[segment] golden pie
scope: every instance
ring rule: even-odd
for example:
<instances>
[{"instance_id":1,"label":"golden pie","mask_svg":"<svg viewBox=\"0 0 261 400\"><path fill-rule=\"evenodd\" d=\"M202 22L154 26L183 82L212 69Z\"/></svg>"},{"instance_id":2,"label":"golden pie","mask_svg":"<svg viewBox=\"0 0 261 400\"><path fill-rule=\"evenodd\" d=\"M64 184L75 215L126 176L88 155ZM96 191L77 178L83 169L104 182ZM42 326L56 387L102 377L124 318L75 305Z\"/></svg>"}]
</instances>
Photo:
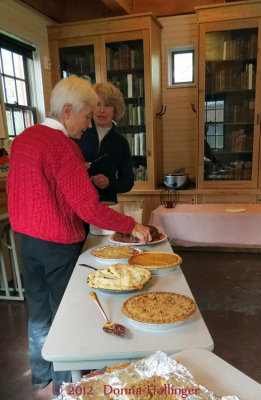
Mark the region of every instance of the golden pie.
<instances>
[{"instance_id":1,"label":"golden pie","mask_svg":"<svg viewBox=\"0 0 261 400\"><path fill-rule=\"evenodd\" d=\"M128 258L141 252L137 248L125 246L123 245L118 245L112 246L114 245L109 245L107 246L101 247L93 250L91 253L93 256L104 259L119 259Z\"/></svg>"},{"instance_id":2,"label":"golden pie","mask_svg":"<svg viewBox=\"0 0 261 400\"><path fill-rule=\"evenodd\" d=\"M145 269L139 268L134 268L128 265L124 264L115 264L108 267L104 269L93 271L88 277L88 285L94 288L99 288L113 290L131 290L133 289L138 290L142 288L145 283L149 280L151 276L151 272Z\"/></svg>"},{"instance_id":3,"label":"golden pie","mask_svg":"<svg viewBox=\"0 0 261 400\"><path fill-rule=\"evenodd\" d=\"M174 266L179 265L183 262L181 258L178 254L165 252L144 252L131 256L129 260L129 264L132 265L144 268L153 269L157 269L168 268Z\"/></svg>"},{"instance_id":4,"label":"golden pie","mask_svg":"<svg viewBox=\"0 0 261 400\"><path fill-rule=\"evenodd\" d=\"M147 293L143 293L132 297L125 301L122 308L122 312L128 317L133 320L145 323L158 324L167 324L179 322L185 320L195 313L196 307L195 301L186 296L171 292L151 292Z\"/></svg>"}]
</instances>

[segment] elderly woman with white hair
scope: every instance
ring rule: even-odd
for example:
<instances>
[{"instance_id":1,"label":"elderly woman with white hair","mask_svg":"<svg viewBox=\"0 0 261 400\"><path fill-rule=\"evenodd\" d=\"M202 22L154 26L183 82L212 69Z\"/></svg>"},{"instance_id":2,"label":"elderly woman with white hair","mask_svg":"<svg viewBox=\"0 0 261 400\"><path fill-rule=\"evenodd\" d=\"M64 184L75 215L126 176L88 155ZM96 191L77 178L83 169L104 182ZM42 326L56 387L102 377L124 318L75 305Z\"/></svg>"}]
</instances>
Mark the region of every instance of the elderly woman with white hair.
<instances>
[{"instance_id":1,"label":"elderly woman with white hair","mask_svg":"<svg viewBox=\"0 0 261 400\"><path fill-rule=\"evenodd\" d=\"M10 167L7 182L9 217L13 230L19 233L20 253L25 291L29 312L28 334L29 338L29 350L33 384L38 388L44 388L52 381L57 394L57 385L70 381L71 377L69 371L54 372L52 365L41 357L41 349L81 250L85 235L83 220L100 228L129 233L135 229L136 235L141 241L145 242L151 239L148 228L136 223L132 218L122 215L100 203L97 192L88 176L82 155L78 147L71 138L81 138L82 132L91 126L91 116L97 105L97 95L88 81L74 76L59 81L53 90L51 97L50 117L43 122L27 129L13 140L10 157Z\"/></svg>"}]
</instances>

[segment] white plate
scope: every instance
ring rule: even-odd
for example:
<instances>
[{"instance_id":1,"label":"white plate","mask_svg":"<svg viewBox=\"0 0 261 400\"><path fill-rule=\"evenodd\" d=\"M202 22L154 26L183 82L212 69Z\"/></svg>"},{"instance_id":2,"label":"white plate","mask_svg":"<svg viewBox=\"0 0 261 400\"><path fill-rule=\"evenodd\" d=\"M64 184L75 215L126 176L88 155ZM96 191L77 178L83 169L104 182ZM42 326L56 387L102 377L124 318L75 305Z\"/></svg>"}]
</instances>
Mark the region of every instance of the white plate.
<instances>
[{"instance_id":1,"label":"white plate","mask_svg":"<svg viewBox=\"0 0 261 400\"><path fill-rule=\"evenodd\" d=\"M195 314L196 312L190 316L186 319L175 323L163 324L144 323L142 322L136 321L128 317L124 314L122 313L123 316L134 326L139 329L149 330L158 331L164 331L176 328L177 327L191 319Z\"/></svg>"},{"instance_id":2,"label":"white plate","mask_svg":"<svg viewBox=\"0 0 261 400\"><path fill-rule=\"evenodd\" d=\"M93 290L97 290L104 293L111 294L125 294L129 293L136 292L143 289L144 288L140 289L136 289L122 290L102 289L104 288L92 288Z\"/></svg>"},{"instance_id":3,"label":"white plate","mask_svg":"<svg viewBox=\"0 0 261 400\"><path fill-rule=\"evenodd\" d=\"M125 263L128 261L129 257L123 258L119 258L115 259L111 258L106 258L98 257L94 255L93 256L93 252L100 249L106 248L109 246L104 246L97 248L93 249L90 253L96 260L102 263L111 264L118 264ZM134 246L130 246L131 248L136 250L138 252L142 252L142 250L141 249ZM119 245L118 243L117 245Z\"/></svg>"},{"instance_id":4,"label":"white plate","mask_svg":"<svg viewBox=\"0 0 261 400\"><path fill-rule=\"evenodd\" d=\"M247 210L244 208L227 208L223 211L228 212L235 213L240 212L244 212Z\"/></svg>"},{"instance_id":5,"label":"white plate","mask_svg":"<svg viewBox=\"0 0 261 400\"><path fill-rule=\"evenodd\" d=\"M164 241L167 239L167 235L163 233L161 233L161 238L148 243L128 243L124 242L116 241L113 239L113 235L110 235L108 239L109 239L110 242L119 244L124 245L133 245L137 246L146 245L151 245L163 242Z\"/></svg>"}]
</instances>

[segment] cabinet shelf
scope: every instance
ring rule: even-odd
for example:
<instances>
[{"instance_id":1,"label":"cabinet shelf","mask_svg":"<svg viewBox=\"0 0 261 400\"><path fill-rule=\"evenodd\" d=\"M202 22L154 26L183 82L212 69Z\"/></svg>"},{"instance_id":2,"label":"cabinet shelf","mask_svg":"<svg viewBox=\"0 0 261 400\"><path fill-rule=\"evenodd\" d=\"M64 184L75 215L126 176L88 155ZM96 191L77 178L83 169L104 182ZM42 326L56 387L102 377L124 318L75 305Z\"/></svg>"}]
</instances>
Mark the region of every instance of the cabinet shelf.
<instances>
[{"instance_id":1,"label":"cabinet shelf","mask_svg":"<svg viewBox=\"0 0 261 400\"><path fill-rule=\"evenodd\" d=\"M229 66L235 64L242 64L242 61L244 64L251 63L255 64L257 61L257 59L255 58L248 58L250 59L243 58L239 58L237 59L219 60L206 60L206 67L213 66L221 65L222 66Z\"/></svg>"},{"instance_id":2,"label":"cabinet shelf","mask_svg":"<svg viewBox=\"0 0 261 400\"><path fill-rule=\"evenodd\" d=\"M237 89L233 90L226 90L210 92L206 92L206 99L211 100L212 97L217 96L219 97L227 95L236 95L240 94L245 95L249 94L251 95L255 93L255 90L253 89Z\"/></svg>"},{"instance_id":3,"label":"cabinet shelf","mask_svg":"<svg viewBox=\"0 0 261 400\"><path fill-rule=\"evenodd\" d=\"M226 121L220 122L218 121L214 122L210 121L209 123L208 121L208 125L217 125L222 126L222 125L230 127L228 126L245 126L245 127L249 126L253 126L254 122L253 121L249 122L246 121L242 122L224 122Z\"/></svg>"},{"instance_id":4,"label":"cabinet shelf","mask_svg":"<svg viewBox=\"0 0 261 400\"><path fill-rule=\"evenodd\" d=\"M107 74L109 78L110 77L113 75L116 75L120 77L125 77L127 73L128 74L143 74L143 68L130 68L126 69L123 69L107 70Z\"/></svg>"}]
</instances>

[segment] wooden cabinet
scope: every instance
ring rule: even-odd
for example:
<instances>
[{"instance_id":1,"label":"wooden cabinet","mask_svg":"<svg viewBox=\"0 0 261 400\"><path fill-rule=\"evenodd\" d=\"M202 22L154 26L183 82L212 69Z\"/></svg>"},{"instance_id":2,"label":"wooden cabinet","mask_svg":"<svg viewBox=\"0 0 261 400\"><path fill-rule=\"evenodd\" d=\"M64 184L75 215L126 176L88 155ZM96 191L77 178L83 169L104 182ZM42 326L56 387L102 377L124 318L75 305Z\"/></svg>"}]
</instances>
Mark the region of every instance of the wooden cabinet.
<instances>
[{"instance_id":1,"label":"wooden cabinet","mask_svg":"<svg viewBox=\"0 0 261 400\"><path fill-rule=\"evenodd\" d=\"M161 74L160 70L161 60L160 54L161 40L161 24L151 15L144 14L138 15L96 20L90 20L76 23L62 24L50 27L48 31L52 69L52 81L54 86L61 78L74 74L84 77L89 77L92 83L97 82L109 81L119 88L123 94L125 100L126 110L125 116L118 126L121 132L129 142L132 155L134 173L136 178L135 189L154 189L163 179L162 140L162 130L161 121L157 116L161 108Z\"/></svg>"},{"instance_id":2,"label":"wooden cabinet","mask_svg":"<svg viewBox=\"0 0 261 400\"><path fill-rule=\"evenodd\" d=\"M261 36L260 32L261 20L261 3L256 1L225 4L227 5L197 8L197 13L199 25L199 134L198 183L198 188L256 188L261 181L259 160L260 156L260 122L261 100L261 64L260 56Z\"/></svg>"}]
</instances>

